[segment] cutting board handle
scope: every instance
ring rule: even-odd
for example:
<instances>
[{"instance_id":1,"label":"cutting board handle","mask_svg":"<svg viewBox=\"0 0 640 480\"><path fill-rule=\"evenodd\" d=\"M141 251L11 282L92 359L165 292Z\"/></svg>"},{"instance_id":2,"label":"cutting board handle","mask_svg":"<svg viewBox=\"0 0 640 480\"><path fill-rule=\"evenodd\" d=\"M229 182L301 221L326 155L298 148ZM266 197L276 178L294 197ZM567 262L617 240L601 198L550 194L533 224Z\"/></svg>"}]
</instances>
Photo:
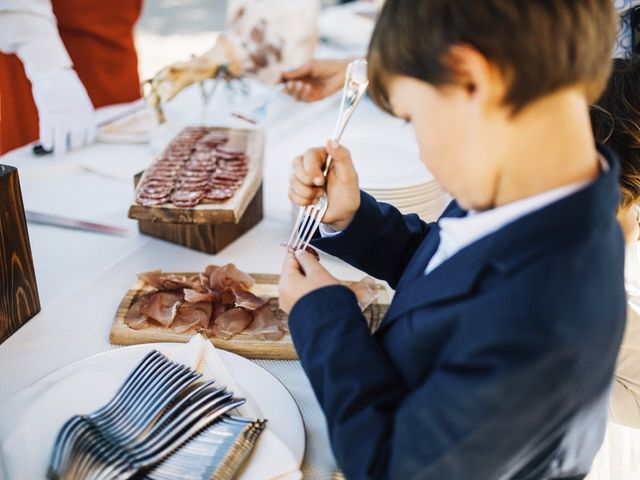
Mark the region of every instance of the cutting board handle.
<instances>
[{"instance_id":1,"label":"cutting board handle","mask_svg":"<svg viewBox=\"0 0 640 480\"><path fill-rule=\"evenodd\" d=\"M0 344L41 310L26 222L17 168L0 164Z\"/></svg>"}]
</instances>

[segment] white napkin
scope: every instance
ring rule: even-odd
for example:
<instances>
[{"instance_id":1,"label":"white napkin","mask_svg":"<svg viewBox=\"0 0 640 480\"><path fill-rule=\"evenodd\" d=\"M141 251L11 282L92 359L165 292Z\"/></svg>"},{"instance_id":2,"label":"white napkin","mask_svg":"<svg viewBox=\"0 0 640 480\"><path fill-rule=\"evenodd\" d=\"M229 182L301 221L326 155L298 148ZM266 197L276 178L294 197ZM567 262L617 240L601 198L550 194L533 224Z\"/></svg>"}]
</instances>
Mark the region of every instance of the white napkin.
<instances>
[{"instance_id":1,"label":"white napkin","mask_svg":"<svg viewBox=\"0 0 640 480\"><path fill-rule=\"evenodd\" d=\"M114 368L114 363L90 365L73 373L67 377L41 382L3 400L0 410L0 479L21 480L40 480L44 477L54 442L60 428L73 414L87 414L99 408L114 395L123 381L121 368ZM267 426L260 438L240 478L244 480L297 479L302 477L298 464L290 450ZM200 336L196 336L182 349L175 354L172 359L198 369L208 378L213 378L241 397L247 398L247 403L240 408L238 414L252 418L260 417L260 410L254 400L248 398L245 390L236 384L212 344ZM111 392L85 387L99 384L112 385L116 388Z\"/></svg>"}]
</instances>

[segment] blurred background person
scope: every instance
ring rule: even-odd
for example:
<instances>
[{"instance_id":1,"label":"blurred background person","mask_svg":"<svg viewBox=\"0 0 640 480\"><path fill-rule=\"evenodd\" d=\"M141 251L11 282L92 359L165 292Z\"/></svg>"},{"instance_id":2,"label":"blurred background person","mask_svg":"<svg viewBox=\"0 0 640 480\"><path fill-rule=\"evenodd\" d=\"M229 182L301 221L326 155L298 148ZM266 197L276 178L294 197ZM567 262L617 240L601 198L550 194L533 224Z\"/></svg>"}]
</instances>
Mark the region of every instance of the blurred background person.
<instances>
[{"instance_id":1,"label":"blurred background person","mask_svg":"<svg viewBox=\"0 0 640 480\"><path fill-rule=\"evenodd\" d=\"M285 91L299 101L308 102L318 101L335 93L342 88L347 65L351 59L315 59L310 62L296 69L283 73L283 80L286 85ZM620 15L620 27L613 56L622 58L630 56L633 52L632 16L634 8L640 6L640 0L612 0ZM340 3L347 3L347 0Z\"/></svg>"},{"instance_id":2,"label":"blurred background person","mask_svg":"<svg viewBox=\"0 0 640 480\"><path fill-rule=\"evenodd\" d=\"M614 51L614 57L621 58L629 57L634 52L633 37L633 8L640 6L640 0L614 0L616 8L620 14L620 28L616 45ZM640 54L636 44L636 54Z\"/></svg>"},{"instance_id":3,"label":"blurred background person","mask_svg":"<svg viewBox=\"0 0 640 480\"><path fill-rule=\"evenodd\" d=\"M591 118L596 141L610 147L619 157L621 169L620 183L621 191L621 200L616 214L625 236L625 287L627 294L627 320L625 333L617 361L610 399L609 420L605 441L595 460L588 480L637 480L640 467L640 242L639 210L640 196L640 89L640 57L615 60L613 73L604 94L591 110Z\"/></svg>"},{"instance_id":4,"label":"blurred background person","mask_svg":"<svg viewBox=\"0 0 640 480\"><path fill-rule=\"evenodd\" d=\"M640 56L632 59L616 59L614 63L614 71L604 95L592 109L591 115L595 137L598 142L610 146L619 157L621 166L621 202L617 213L626 241L625 268L625 281L628 298L628 313L625 337L620 352L612 394L611 411L611 418L614 422L640 429L640 243L639 208L640 194Z\"/></svg>"},{"instance_id":5,"label":"blurred background person","mask_svg":"<svg viewBox=\"0 0 640 480\"><path fill-rule=\"evenodd\" d=\"M140 84L133 30L141 10L143 0L0 0L0 155L39 139L45 149L60 153L92 143L96 135L95 109L109 105L132 102L140 97Z\"/></svg>"}]
</instances>

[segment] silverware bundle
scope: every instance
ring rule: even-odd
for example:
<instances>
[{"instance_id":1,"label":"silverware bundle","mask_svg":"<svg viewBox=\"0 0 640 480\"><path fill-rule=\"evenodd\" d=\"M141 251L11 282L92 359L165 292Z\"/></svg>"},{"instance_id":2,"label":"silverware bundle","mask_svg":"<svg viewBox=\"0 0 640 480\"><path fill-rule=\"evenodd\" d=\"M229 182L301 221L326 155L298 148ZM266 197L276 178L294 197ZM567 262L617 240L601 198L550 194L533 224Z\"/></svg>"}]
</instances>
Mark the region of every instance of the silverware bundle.
<instances>
[{"instance_id":1,"label":"silverware bundle","mask_svg":"<svg viewBox=\"0 0 640 480\"><path fill-rule=\"evenodd\" d=\"M225 416L186 445L149 473L143 476L143 480L171 480L230 479L235 477L240 467L248 457L252 450L258 437L267 425L265 420L250 421L245 418Z\"/></svg>"},{"instance_id":2,"label":"silverware bundle","mask_svg":"<svg viewBox=\"0 0 640 480\"><path fill-rule=\"evenodd\" d=\"M125 479L136 475L152 479L168 479L213 478L231 478L242 464L264 427L264 421L255 422L225 415L245 402L212 381L203 381L200 374L183 365L176 364L157 351L151 351L128 377L120 389L107 405L88 415L72 417L61 429L56 440L47 475L50 479ZM187 468L200 464L201 468Z\"/></svg>"}]
</instances>

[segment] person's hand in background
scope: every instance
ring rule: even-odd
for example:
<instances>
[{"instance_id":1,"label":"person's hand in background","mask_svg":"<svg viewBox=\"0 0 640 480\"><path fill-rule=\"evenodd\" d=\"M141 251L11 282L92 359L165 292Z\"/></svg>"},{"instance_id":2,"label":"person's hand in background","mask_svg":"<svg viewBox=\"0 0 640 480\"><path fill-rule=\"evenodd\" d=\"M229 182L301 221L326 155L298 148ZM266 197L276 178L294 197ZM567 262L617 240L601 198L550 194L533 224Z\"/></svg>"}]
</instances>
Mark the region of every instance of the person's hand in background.
<instances>
[{"instance_id":1,"label":"person's hand in background","mask_svg":"<svg viewBox=\"0 0 640 480\"><path fill-rule=\"evenodd\" d=\"M91 144L95 140L96 129L94 108L86 90L75 71L71 67L50 72L45 75L39 76L32 84L33 97L38 111L39 123L40 142L44 149L51 151L55 154L59 154Z\"/></svg>"},{"instance_id":2,"label":"person's hand in background","mask_svg":"<svg viewBox=\"0 0 640 480\"><path fill-rule=\"evenodd\" d=\"M323 224L327 225L332 229L338 231L345 229L350 223L360 206L360 193L357 173L351 160L350 151L334 142L329 142L326 148L316 148L307 150L304 154L293 160L293 173L290 180L289 198L295 205L306 206L315 202L323 192L324 185L323 170L328 154L332 154L333 162L328 175L326 188L329 201L328 208L322 220Z\"/></svg>"},{"instance_id":3,"label":"person's hand in background","mask_svg":"<svg viewBox=\"0 0 640 480\"><path fill-rule=\"evenodd\" d=\"M307 102L312 102L324 99L340 90L343 86L347 68L352 59L314 59L299 68L282 73L282 80L285 84L285 92L300 101Z\"/></svg>"}]
</instances>

